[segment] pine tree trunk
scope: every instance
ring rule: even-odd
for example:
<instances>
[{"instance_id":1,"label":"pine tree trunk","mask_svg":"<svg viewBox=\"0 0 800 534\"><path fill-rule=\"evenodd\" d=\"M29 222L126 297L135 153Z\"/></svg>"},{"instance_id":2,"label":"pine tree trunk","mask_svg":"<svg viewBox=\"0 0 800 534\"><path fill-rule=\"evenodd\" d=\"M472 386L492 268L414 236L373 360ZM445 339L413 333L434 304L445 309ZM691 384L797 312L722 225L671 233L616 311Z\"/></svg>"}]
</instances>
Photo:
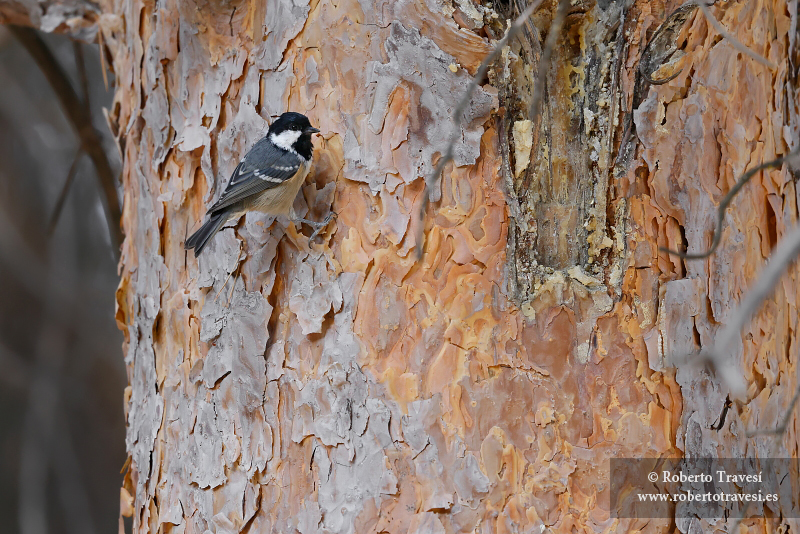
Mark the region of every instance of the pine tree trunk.
<instances>
[{"instance_id":1,"label":"pine tree trunk","mask_svg":"<svg viewBox=\"0 0 800 534\"><path fill-rule=\"evenodd\" d=\"M744 438L747 429L776 427L797 387L798 271L794 266L744 332L732 365L740 366L749 387L745 399L733 401L715 373L686 365L675 368L668 358L709 346L786 231L798 223L799 195L787 166L760 172L733 202L718 251L708 260L686 262L658 250L663 247L700 251L711 245L719 201L744 171L798 146L797 1L729 2L713 11L738 38L779 66L773 71L740 53L694 10L676 39L686 47L680 74L666 85L648 86L636 75L643 47L677 2L578 2L566 15L543 86L536 86L536 72L557 2L546 3L477 91L465 115L454 158L432 195L422 244L415 239L424 180L446 147L456 104L491 46L483 36L502 36L505 14L463 0L204 2L117 0L98 21L111 53L118 91L109 119L124 156L123 244L116 319L126 335L128 448L131 459L122 494L123 515L133 517L133 532L542 532L710 529L697 519L615 519L609 511L608 461L613 457L769 455L765 440ZM319 220L332 208L339 217L316 243L285 220L252 213L220 232L198 261L182 247L246 150L264 133L270 120L286 110L305 112L324 137L316 142L314 169L294 206L300 216ZM773 456L797 456L798 440L794 423ZM530 125L525 112L536 90L543 91L541 115ZM767 528L762 521L748 521L754 533Z\"/></svg>"}]
</instances>

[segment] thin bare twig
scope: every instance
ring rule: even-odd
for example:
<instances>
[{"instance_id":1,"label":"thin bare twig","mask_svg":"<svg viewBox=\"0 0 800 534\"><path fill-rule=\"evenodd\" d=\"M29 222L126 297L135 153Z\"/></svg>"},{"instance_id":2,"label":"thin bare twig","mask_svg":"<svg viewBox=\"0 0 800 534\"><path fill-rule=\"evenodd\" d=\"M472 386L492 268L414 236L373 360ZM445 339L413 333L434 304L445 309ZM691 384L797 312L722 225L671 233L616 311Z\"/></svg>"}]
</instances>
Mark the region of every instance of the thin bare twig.
<instances>
[{"instance_id":1,"label":"thin bare twig","mask_svg":"<svg viewBox=\"0 0 800 534\"><path fill-rule=\"evenodd\" d=\"M48 237L51 237L54 231L61 214L67 195L76 174L79 162L83 153L82 148L79 148L75 156L68 172L66 180L59 195L48 225L47 232ZM77 71L79 76L83 98L83 105L84 113L91 116L88 79L86 73L85 64L82 46L79 41L73 41L73 48Z\"/></svg>"},{"instance_id":2,"label":"thin bare twig","mask_svg":"<svg viewBox=\"0 0 800 534\"><path fill-rule=\"evenodd\" d=\"M34 59L49 82L65 114L79 137L81 147L93 161L105 200L106 216L116 258L123 237L120 229L121 211L118 199L114 176L100 138L92 123L91 115L87 113L71 84L65 72L34 29L15 26L7 26Z\"/></svg>"},{"instance_id":3,"label":"thin bare twig","mask_svg":"<svg viewBox=\"0 0 800 534\"><path fill-rule=\"evenodd\" d=\"M91 113L90 109L89 88L88 79L86 73L82 44L78 41L73 41L73 50L76 63L76 70L77 70L81 86L81 92L83 96L83 101L84 109L87 114Z\"/></svg>"},{"instance_id":4,"label":"thin bare twig","mask_svg":"<svg viewBox=\"0 0 800 534\"><path fill-rule=\"evenodd\" d=\"M707 20L716 31L723 37L728 40L735 49L773 70L777 69L777 65L751 49L742 43L731 34L713 15L703 0L699 0L698 4L700 8Z\"/></svg>"},{"instance_id":5,"label":"thin bare twig","mask_svg":"<svg viewBox=\"0 0 800 534\"><path fill-rule=\"evenodd\" d=\"M568 10L571 4L570 0L560 0L556 14L550 26L540 61L537 69L537 76L533 90L533 98L528 113L528 118L535 127L541 107L541 103L543 99L546 75L549 70L553 52Z\"/></svg>"},{"instance_id":6,"label":"thin bare twig","mask_svg":"<svg viewBox=\"0 0 800 534\"><path fill-rule=\"evenodd\" d=\"M726 210L736 195L748 182L752 177L760 171L767 168L777 167L794 157L800 154L800 147L786 155L776 159L764 163L748 171L742 175L731 190L725 196L718 207L717 214L717 221L714 236L711 247L704 253L691 254L670 249L660 246L659 251L675 255L686 260L691 260L704 259L712 255L718 247L721 241L722 231L724 227L724 219Z\"/></svg>"},{"instance_id":7,"label":"thin bare twig","mask_svg":"<svg viewBox=\"0 0 800 534\"><path fill-rule=\"evenodd\" d=\"M773 458L777 457L777 446L778 440L788 429L790 420L796 406L800 397L800 385L798 385L793 398L785 414L781 424L775 430L764 430L748 431L745 435L749 438L761 435L767 435L773 438L769 447L768 458ZM739 531L739 527L745 518L749 509L751 502L745 501L740 517L736 521L728 532L735 533Z\"/></svg>"},{"instance_id":8,"label":"thin bare twig","mask_svg":"<svg viewBox=\"0 0 800 534\"><path fill-rule=\"evenodd\" d=\"M52 236L53 233L59 219L69 190L76 174L77 170L83 152L80 148L77 152L69 169L66 180L62 188L54 208L48 224L47 233L48 237Z\"/></svg>"},{"instance_id":9,"label":"thin bare twig","mask_svg":"<svg viewBox=\"0 0 800 534\"><path fill-rule=\"evenodd\" d=\"M105 46L103 38L103 32L102 27L98 26L97 37L98 41L100 61L101 65L101 70L104 83L105 90L108 91L109 89L105 57Z\"/></svg>"},{"instance_id":10,"label":"thin bare twig","mask_svg":"<svg viewBox=\"0 0 800 534\"><path fill-rule=\"evenodd\" d=\"M631 141L637 138L636 125L633 119L633 110L638 109L644 99L649 85L659 85L667 83L679 75L681 71L676 72L664 78L656 79L652 77L653 73L663 66L665 62L678 51L677 40L684 25L697 6L695 0L690 0L668 15L664 22L656 28L641 54L630 101L630 107L624 112L623 131L613 166L615 175L619 176L625 173L635 152L635 142Z\"/></svg>"},{"instance_id":11,"label":"thin bare twig","mask_svg":"<svg viewBox=\"0 0 800 534\"><path fill-rule=\"evenodd\" d=\"M747 437L752 437L760 435L773 435L777 437L785 433L788 427L792 415L800 397L800 384L799 384L780 425L774 429L770 430L762 429L747 432Z\"/></svg>"},{"instance_id":12,"label":"thin bare twig","mask_svg":"<svg viewBox=\"0 0 800 534\"><path fill-rule=\"evenodd\" d=\"M744 299L732 314L731 319L727 324L717 335L715 345L710 349L699 354L701 359L711 364L715 370L730 389L732 398L741 398L747 388L738 365L734 365L728 355L731 347L736 341L741 339L741 331L762 303L771 293L773 289L791 263L795 261L800 251L800 225L797 225L779 242L765 267L758 276L754 287L748 291Z\"/></svg>"},{"instance_id":13,"label":"thin bare twig","mask_svg":"<svg viewBox=\"0 0 800 534\"><path fill-rule=\"evenodd\" d=\"M485 77L489 67L497 58L510 39L524 26L525 22L539 6L543 0L536 0L526 8L508 29L504 37L498 42L490 53L485 57L458 104L454 113L453 124L453 131L450 137L446 152L438 161L436 167L429 177L425 180L422 203L419 212L419 226L416 237L416 252L417 262L422 258L425 214L430 200L430 185L439 179L445 167L454 157L454 147L460 135L460 129L464 112L481 80Z\"/></svg>"},{"instance_id":14,"label":"thin bare twig","mask_svg":"<svg viewBox=\"0 0 800 534\"><path fill-rule=\"evenodd\" d=\"M233 274L239 269L240 265L239 263L242 257L243 248L240 241L239 253L236 260L234 269L230 272L217 293L214 299L215 304L217 299L228 282ZM231 297L229 297L228 306L232 297L232 290L231 293ZM233 285L235 288L235 279Z\"/></svg>"},{"instance_id":15,"label":"thin bare twig","mask_svg":"<svg viewBox=\"0 0 800 534\"><path fill-rule=\"evenodd\" d=\"M656 30L642 52L638 70L643 79L653 85L665 84L680 75L681 69L665 78L657 79L653 78L652 74L662 66L667 59L677 52L676 39L687 20L697 7L697 2L689 1L674 10Z\"/></svg>"}]
</instances>

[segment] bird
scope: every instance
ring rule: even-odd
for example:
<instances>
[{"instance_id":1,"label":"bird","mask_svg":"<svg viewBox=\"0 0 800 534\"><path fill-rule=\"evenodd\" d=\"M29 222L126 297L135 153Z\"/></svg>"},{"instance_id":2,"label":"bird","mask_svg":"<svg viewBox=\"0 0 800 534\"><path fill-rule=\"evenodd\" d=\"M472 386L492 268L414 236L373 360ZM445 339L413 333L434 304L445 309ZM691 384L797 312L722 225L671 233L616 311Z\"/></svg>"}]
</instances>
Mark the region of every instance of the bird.
<instances>
[{"instance_id":1,"label":"bird","mask_svg":"<svg viewBox=\"0 0 800 534\"><path fill-rule=\"evenodd\" d=\"M301 113L285 112L271 124L266 135L257 142L239 162L221 196L208 210L209 219L185 241L185 249L194 249L194 254L197 258L213 237L227 222L253 210L273 215L287 215L293 222L306 223L315 228L311 241L329 223L334 214L330 212L324 221L318 222L296 217L292 208L293 202L311 167L313 145L310 137L321 130L312 126L308 118Z\"/></svg>"}]
</instances>

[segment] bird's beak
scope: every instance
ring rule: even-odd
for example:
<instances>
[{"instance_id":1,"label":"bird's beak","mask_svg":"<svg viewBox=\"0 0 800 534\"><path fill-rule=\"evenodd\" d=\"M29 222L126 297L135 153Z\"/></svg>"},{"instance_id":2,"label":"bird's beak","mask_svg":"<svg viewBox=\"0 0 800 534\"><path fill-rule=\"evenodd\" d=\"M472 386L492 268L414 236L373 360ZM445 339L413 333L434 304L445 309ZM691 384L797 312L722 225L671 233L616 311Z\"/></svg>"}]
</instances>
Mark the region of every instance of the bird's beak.
<instances>
[{"instance_id":1,"label":"bird's beak","mask_svg":"<svg viewBox=\"0 0 800 534\"><path fill-rule=\"evenodd\" d=\"M320 131L318 128L310 127L304 129L304 133L309 134L319 133Z\"/></svg>"}]
</instances>

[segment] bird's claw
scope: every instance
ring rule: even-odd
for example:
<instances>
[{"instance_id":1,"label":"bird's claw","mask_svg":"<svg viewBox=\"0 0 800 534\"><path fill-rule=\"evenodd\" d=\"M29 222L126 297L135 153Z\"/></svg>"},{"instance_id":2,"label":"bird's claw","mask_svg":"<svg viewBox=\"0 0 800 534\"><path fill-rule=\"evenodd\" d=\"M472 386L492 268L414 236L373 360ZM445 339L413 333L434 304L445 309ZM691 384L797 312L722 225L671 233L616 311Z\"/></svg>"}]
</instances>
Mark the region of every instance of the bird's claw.
<instances>
[{"instance_id":1,"label":"bird's claw","mask_svg":"<svg viewBox=\"0 0 800 534\"><path fill-rule=\"evenodd\" d=\"M335 212L331 211L322 222L313 221L306 219L297 219L297 222L305 223L311 226L315 229L309 238L310 241L313 241L320 233L323 230L327 227L331 220L338 216Z\"/></svg>"}]
</instances>

